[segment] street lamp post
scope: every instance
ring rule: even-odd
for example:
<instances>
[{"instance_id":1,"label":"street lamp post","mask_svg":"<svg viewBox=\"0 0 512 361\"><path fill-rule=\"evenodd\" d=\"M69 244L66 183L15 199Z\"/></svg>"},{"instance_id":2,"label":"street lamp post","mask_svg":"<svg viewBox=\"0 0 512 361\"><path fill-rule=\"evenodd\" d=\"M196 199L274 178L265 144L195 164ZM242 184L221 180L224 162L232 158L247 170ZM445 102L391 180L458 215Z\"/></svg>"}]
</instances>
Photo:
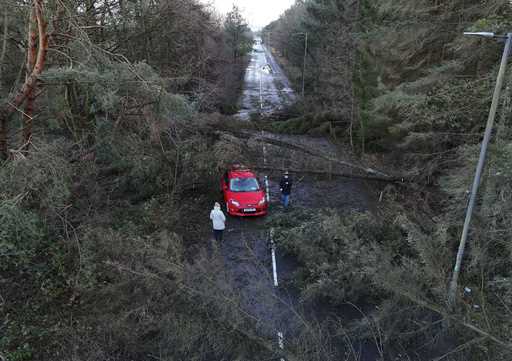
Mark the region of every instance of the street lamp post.
<instances>
[{"instance_id":1,"label":"street lamp post","mask_svg":"<svg viewBox=\"0 0 512 361\"><path fill-rule=\"evenodd\" d=\"M308 46L308 33L306 32L302 32L298 33L291 34L293 35L304 35L304 41L305 39L304 46L303 66L302 73L302 98L304 98L305 92L305 81L306 65L306 61Z\"/></svg>"},{"instance_id":2,"label":"street lamp post","mask_svg":"<svg viewBox=\"0 0 512 361\"><path fill-rule=\"evenodd\" d=\"M512 41L512 33L502 36L497 35L489 32L483 32L479 33L463 33L466 35L502 39L506 40L500 66L491 106L481 147L481 149L468 204L464 224L452 277L449 287L448 294L448 301L449 307L453 307L455 303L456 294L458 286L458 279L460 272L463 257L468 235L472 215L476 201L477 194L480 183L481 176L484 168L487 150L491 135L502 88L507 64L510 53Z\"/></svg>"}]
</instances>

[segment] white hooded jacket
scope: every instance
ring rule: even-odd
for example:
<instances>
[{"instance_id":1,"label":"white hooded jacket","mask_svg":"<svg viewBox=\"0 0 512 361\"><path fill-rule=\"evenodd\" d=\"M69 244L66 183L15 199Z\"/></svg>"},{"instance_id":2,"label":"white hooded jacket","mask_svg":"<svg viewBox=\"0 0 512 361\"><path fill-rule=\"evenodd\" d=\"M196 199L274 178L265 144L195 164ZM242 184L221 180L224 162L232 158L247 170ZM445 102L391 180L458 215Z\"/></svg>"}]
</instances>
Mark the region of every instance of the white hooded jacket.
<instances>
[{"instance_id":1,"label":"white hooded jacket","mask_svg":"<svg viewBox=\"0 0 512 361\"><path fill-rule=\"evenodd\" d=\"M214 207L210 214L210 218L212 221L214 230L224 230L225 228L225 224L226 218L220 207Z\"/></svg>"}]
</instances>

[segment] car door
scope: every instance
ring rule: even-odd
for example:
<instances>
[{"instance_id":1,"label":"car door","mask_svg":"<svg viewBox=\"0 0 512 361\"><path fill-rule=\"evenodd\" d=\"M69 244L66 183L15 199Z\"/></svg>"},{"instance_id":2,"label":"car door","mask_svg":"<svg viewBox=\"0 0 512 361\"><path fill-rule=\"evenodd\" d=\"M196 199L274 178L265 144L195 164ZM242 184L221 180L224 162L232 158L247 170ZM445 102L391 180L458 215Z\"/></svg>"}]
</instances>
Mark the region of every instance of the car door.
<instances>
[{"instance_id":1,"label":"car door","mask_svg":"<svg viewBox=\"0 0 512 361\"><path fill-rule=\"evenodd\" d=\"M224 201L225 204L228 200L228 196L229 178L229 173L227 170L223 175L221 179L221 191L223 195Z\"/></svg>"}]
</instances>

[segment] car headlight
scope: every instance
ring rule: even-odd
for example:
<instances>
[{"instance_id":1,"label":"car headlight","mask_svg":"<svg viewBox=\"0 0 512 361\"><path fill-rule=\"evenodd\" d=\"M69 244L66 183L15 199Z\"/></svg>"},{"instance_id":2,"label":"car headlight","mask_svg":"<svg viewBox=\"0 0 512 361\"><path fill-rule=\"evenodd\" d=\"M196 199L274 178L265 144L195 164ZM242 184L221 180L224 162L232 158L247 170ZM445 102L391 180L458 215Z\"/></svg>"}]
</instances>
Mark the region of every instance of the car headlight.
<instances>
[{"instance_id":1,"label":"car headlight","mask_svg":"<svg viewBox=\"0 0 512 361\"><path fill-rule=\"evenodd\" d=\"M238 207L240 206L240 203L234 200L230 200L230 202L234 205Z\"/></svg>"},{"instance_id":2,"label":"car headlight","mask_svg":"<svg viewBox=\"0 0 512 361\"><path fill-rule=\"evenodd\" d=\"M258 205L260 206L265 204L266 202L266 198L264 197L259 201Z\"/></svg>"}]
</instances>

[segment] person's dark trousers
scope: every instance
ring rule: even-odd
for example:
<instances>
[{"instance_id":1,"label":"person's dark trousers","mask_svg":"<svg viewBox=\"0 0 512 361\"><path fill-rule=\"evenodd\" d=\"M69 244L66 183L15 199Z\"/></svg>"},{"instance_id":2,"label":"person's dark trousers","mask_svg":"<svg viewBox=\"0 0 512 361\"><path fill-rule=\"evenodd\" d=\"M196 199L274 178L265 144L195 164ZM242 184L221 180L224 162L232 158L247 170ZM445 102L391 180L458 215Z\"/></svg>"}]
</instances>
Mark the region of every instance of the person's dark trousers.
<instances>
[{"instance_id":1,"label":"person's dark trousers","mask_svg":"<svg viewBox=\"0 0 512 361\"><path fill-rule=\"evenodd\" d=\"M221 242L223 239L223 230L213 230L215 239L217 242Z\"/></svg>"},{"instance_id":2,"label":"person's dark trousers","mask_svg":"<svg viewBox=\"0 0 512 361\"><path fill-rule=\"evenodd\" d=\"M284 207L287 208L289 204L290 194L286 194L282 193L281 197L281 201Z\"/></svg>"}]
</instances>

